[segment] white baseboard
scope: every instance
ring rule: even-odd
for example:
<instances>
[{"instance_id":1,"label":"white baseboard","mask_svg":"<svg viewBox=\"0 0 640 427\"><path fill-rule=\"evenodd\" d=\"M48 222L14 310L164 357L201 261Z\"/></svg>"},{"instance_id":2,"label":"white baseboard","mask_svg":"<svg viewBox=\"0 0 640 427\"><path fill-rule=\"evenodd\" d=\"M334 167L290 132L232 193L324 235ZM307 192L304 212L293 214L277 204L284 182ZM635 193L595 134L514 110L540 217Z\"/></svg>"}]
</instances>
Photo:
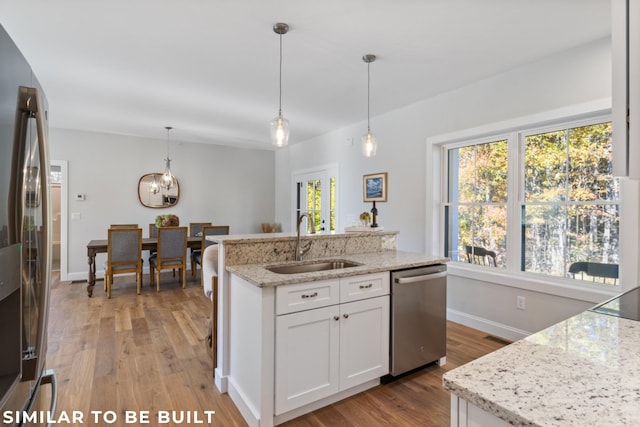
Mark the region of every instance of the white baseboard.
<instances>
[{"instance_id":1,"label":"white baseboard","mask_svg":"<svg viewBox=\"0 0 640 427\"><path fill-rule=\"evenodd\" d=\"M260 415L253 406L248 403L248 400L243 392L236 387L232 379L228 379L228 387L227 391L233 402L247 423L249 427L260 427L261 424ZM272 420L263 425L272 424Z\"/></svg>"},{"instance_id":2,"label":"white baseboard","mask_svg":"<svg viewBox=\"0 0 640 427\"><path fill-rule=\"evenodd\" d=\"M524 338L531 334L530 332L522 330L503 324L455 310L447 308L447 320L455 322L487 333L499 337L512 341L516 341Z\"/></svg>"},{"instance_id":3,"label":"white baseboard","mask_svg":"<svg viewBox=\"0 0 640 427\"><path fill-rule=\"evenodd\" d=\"M348 389L298 408L292 410L286 413L274 417L274 425L278 425L303 415L337 402L374 387L380 385L380 378L376 378Z\"/></svg>"},{"instance_id":4,"label":"white baseboard","mask_svg":"<svg viewBox=\"0 0 640 427\"><path fill-rule=\"evenodd\" d=\"M226 376L222 376L222 372L220 368L215 368L215 375L214 382L216 386L221 393L228 393L228 377Z\"/></svg>"}]
</instances>

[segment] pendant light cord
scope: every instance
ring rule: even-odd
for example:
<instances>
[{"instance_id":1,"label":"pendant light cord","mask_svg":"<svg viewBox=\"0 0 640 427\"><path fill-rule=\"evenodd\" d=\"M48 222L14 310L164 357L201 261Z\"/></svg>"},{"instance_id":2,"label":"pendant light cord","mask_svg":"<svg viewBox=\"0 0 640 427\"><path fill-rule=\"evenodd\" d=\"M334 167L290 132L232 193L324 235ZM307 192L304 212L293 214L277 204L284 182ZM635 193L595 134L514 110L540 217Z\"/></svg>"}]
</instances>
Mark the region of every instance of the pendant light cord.
<instances>
[{"instance_id":1,"label":"pendant light cord","mask_svg":"<svg viewBox=\"0 0 640 427\"><path fill-rule=\"evenodd\" d=\"M368 62L367 65L368 82L367 95L367 118L368 132L370 132L370 62Z\"/></svg>"},{"instance_id":2,"label":"pendant light cord","mask_svg":"<svg viewBox=\"0 0 640 427\"><path fill-rule=\"evenodd\" d=\"M282 90L282 65L283 61L282 50L282 34L279 34L279 45L280 51L279 72L279 115L281 115L281 110Z\"/></svg>"}]
</instances>

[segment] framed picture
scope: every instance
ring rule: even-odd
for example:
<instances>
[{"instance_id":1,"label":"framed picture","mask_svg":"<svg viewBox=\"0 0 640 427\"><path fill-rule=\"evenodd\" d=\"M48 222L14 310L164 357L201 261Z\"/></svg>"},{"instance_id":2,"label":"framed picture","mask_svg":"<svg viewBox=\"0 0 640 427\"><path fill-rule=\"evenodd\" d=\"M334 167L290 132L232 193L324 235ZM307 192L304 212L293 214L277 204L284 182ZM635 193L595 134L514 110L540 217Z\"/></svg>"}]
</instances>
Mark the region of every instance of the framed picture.
<instances>
[{"instance_id":1,"label":"framed picture","mask_svg":"<svg viewBox=\"0 0 640 427\"><path fill-rule=\"evenodd\" d=\"M387 202L387 172L382 173L363 175L363 202Z\"/></svg>"}]
</instances>

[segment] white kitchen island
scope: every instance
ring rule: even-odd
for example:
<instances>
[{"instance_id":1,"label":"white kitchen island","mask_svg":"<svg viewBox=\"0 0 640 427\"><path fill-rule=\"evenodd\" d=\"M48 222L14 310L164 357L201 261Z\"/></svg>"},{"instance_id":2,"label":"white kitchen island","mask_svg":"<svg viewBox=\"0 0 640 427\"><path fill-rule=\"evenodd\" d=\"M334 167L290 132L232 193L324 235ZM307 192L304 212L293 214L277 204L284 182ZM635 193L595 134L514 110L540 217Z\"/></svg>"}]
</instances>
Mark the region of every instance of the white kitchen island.
<instances>
[{"instance_id":1,"label":"white kitchen island","mask_svg":"<svg viewBox=\"0 0 640 427\"><path fill-rule=\"evenodd\" d=\"M443 384L452 394L452 426L568 426L640 426L640 322L593 312L586 311L571 318L444 374Z\"/></svg>"},{"instance_id":2,"label":"white kitchen island","mask_svg":"<svg viewBox=\"0 0 640 427\"><path fill-rule=\"evenodd\" d=\"M303 242L312 245L305 260L338 259L360 264L351 268L294 274L279 274L266 270L265 266L298 263L291 260L295 235L211 236L220 244L218 326L218 365L215 371L215 383L222 392L228 392L250 426L273 426L377 385L389 368L389 271L442 263L448 259L395 250L396 232L367 232L335 235L304 236Z\"/></svg>"}]
</instances>

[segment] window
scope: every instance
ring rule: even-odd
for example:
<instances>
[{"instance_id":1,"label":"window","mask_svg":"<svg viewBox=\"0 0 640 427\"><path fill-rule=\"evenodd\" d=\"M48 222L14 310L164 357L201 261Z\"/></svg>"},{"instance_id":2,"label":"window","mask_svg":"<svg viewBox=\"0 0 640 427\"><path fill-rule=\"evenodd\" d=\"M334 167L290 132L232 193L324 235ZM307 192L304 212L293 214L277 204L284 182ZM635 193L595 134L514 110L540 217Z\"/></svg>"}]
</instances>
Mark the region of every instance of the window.
<instances>
[{"instance_id":1,"label":"window","mask_svg":"<svg viewBox=\"0 0 640 427\"><path fill-rule=\"evenodd\" d=\"M618 180L612 176L611 159L611 122L601 119L557 125L548 128L521 130L497 137L459 142L445 147L447 166L447 188L445 204L445 253L454 261L478 264L510 271L517 271L593 281L608 284L617 284L618 268L620 201Z\"/></svg>"},{"instance_id":2,"label":"window","mask_svg":"<svg viewBox=\"0 0 640 427\"><path fill-rule=\"evenodd\" d=\"M507 201L507 166L508 140L502 140L474 143L458 148L448 149L448 163L449 179L448 198L450 203L445 209L450 227L446 242L446 251L451 258L469 262L504 267L506 263Z\"/></svg>"}]
</instances>

